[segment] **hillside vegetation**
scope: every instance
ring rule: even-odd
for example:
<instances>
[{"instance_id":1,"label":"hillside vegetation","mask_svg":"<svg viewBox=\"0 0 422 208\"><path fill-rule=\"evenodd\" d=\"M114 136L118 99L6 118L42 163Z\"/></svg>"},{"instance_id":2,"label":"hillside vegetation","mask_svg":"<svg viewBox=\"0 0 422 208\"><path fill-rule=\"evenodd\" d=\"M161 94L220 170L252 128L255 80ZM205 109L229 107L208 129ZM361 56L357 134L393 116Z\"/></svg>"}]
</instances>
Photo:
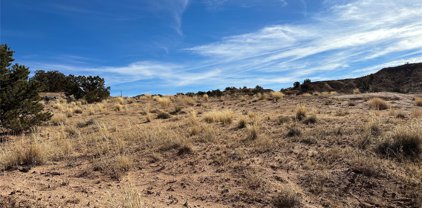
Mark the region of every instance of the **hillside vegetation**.
<instances>
[{"instance_id":1,"label":"hillside vegetation","mask_svg":"<svg viewBox=\"0 0 422 208\"><path fill-rule=\"evenodd\" d=\"M136 98L111 98L98 103L89 104L78 101L68 103L62 98L45 103L47 109L55 113L50 122L30 134L19 136L3 136L0 148L0 207L375 207L421 207L422 189L422 167L421 149L422 109L419 105L420 94L375 93L350 95L332 94L289 96L276 93L266 93L257 95L211 97L205 96L153 96L147 95Z\"/></svg>"}]
</instances>

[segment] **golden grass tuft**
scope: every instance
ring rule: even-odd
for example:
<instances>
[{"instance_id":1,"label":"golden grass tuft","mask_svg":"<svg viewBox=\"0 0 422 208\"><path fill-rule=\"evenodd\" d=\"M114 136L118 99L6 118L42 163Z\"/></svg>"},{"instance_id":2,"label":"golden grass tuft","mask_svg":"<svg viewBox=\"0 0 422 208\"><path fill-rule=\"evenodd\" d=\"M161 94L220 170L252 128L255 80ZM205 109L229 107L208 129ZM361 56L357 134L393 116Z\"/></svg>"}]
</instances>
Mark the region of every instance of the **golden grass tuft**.
<instances>
[{"instance_id":1,"label":"golden grass tuft","mask_svg":"<svg viewBox=\"0 0 422 208\"><path fill-rule=\"evenodd\" d=\"M247 135L246 140L257 140L259 137L259 129L257 125L252 125L247 127Z\"/></svg>"},{"instance_id":2,"label":"golden grass tuft","mask_svg":"<svg viewBox=\"0 0 422 208\"><path fill-rule=\"evenodd\" d=\"M382 132L381 129L380 125L380 121L379 119L371 118L365 126L365 130L369 135L376 136L380 136Z\"/></svg>"},{"instance_id":3,"label":"golden grass tuft","mask_svg":"<svg viewBox=\"0 0 422 208\"><path fill-rule=\"evenodd\" d=\"M62 113L55 113L51 119L50 120L51 124L57 126L61 125L66 124L67 119L67 115L66 115Z\"/></svg>"},{"instance_id":4,"label":"golden grass tuft","mask_svg":"<svg viewBox=\"0 0 422 208\"><path fill-rule=\"evenodd\" d=\"M75 111L72 111L76 114L82 114L83 112L81 108L79 107L73 110Z\"/></svg>"},{"instance_id":5,"label":"golden grass tuft","mask_svg":"<svg viewBox=\"0 0 422 208\"><path fill-rule=\"evenodd\" d=\"M385 138L385 140L378 145L376 151L383 156L392 157L399 159L413 159L411 160L419 159L422 152L422 122L414 123L409 125L396 127L392 133Z\"/></svg>"},{"instance_id":6,"label":"golden grass tuft","mask_svg":"<svg viewBox=\"0 0 422 208\"><path fill-rule=\"evenodd\" d=\"M113 207L134 208L140 208L145 206L143 202L142 195L141 191L130 185L131 186L126 186L124 189L123 198L121 204L121 205L114 206L116 205L111 206Z\"/></svg>"},{"instance_id":7,"label":"golden grass tuft","mask_svg":"<svg viewBox=\"0 0 422 208\"><path fill-rule=\"evenodd\" d=\"M258 100L265 100L267 97L268 96L264 93L257 93Z\"/></svg>"},{"instance_id":8,"label":"golden grass tuft","mask_svg":"<svg viewBox=\"0 0 422 208\"><path fill-rule=\"evenodd\" d=\"M422 116L422 110L416 109L414 109L411 113L411 117L414 118L421 118Z\"/></svg>"},{"instance_id":9,"label":"golden grass tuft","mask_svg":"<svg viewBox=\"0 0 422 208\"><path fill-rule=\"evenodd\" d=\"M168 97L156 97L155 99L161 106L162 107L164 108L169 107L172 102L170 98Z\"/></svg>"},{"instance_id":10,"label":"golden grass tuft","mask_svg":"<svg viewBox=\"0 0 422 208\"><path fill-rule=\"evenodd\" d=\"M234 115L234 112L230 110L224 110L220 111L211 111L204 114L204 119L207 123L220 122L224 124L228 124L232 123Z\"/></svg>"},{"instance_id":11,"label":"golden grass tuft","mask_svg":"<svg viewBox=\"0 0 422 208\"><path fill-rule=\"evenodd\" d=\"M353 94L361 94L360 90L358 88L354 88L356 89L353 89Z\"/></svg>"},{"instance_id":12,"label":"golden grass tuft","mask_svg":"<svg viewBox=\"0 0 422 208\"><path fill-rule=\"evenodd\" d=\"M126 106L118 103L113 106L113 110L117 112L122 111L126 109Z\"/></svg>"},{"instance_id":13,"label":"golden grass tuft","mask_svg":"<svg viewBox=\"0 0 422 208\"><path fill-rule=\"evenodd\" d=\"M422 107L422 97L416 97L415 100L415 105L418 106Z\"/></svg>"},{"instance_id":14,"label":"golden grass tuft","mask_svg":"<svg viewBox=\"0 0 422 208\"><path fill-rule=\"evenodd\" d=\"M116 97L111 100L113 103L121 104L121 105L125 104L125 99L122 97Z\"/></svg>"},{"instance_id":15,"label":"golden grass tuft","mask_svg":"<svg viewBox=\"0 0 422 208\"><path fill-rule=\"evenodd\" d=\"M45 150L42 146L37 143L28 141L28 138L22 138L12 144L5 149L0 154L0 170L14 169L15 168L22 165L25 166L30 166L39 165L44 163L46 159Z\"/></svg>"},{"instance_id":16,"label":"golden grass tuft","mask_svg":"<svg viewBox=\"0 0 422 208\"><path fill-rule=\"evenodd\" d=\"M380 98L373 98L368 101L371 108L377 110L384 110L389 109L389 107L388 103L384 100Z\"/></svg>"},{"instance_id":17,"label":"golden grass tuft","mask_svg":"<svg viewBox=\"0 0 422 208\"><path fill-rule=\"evenodd\" d=\"M204 101L208 101L209 99L209 98L208 94L205 94L202 96Z\"/></svg>"},{"instance_id":18,"label":"golden grass tuft","mask_svg":"<svg viewBox=\"0 0 422 208\"><path fill-rule=\"evenodd\" d=\"M276 91L275 92L271 92L271 97L275 100L273 101L277 101L276 102L280 100L284 95L282 92Z\"/></svg>"},{"instance_id":19,"label":"golden grass tuft","mask_svg":"<svg viewBox=\"0 0 422 208\"><path fill-rule=\"evenodd\" d=\"M296 111L295 115L296 119L300 121L306 118L307 111L308 111L306 107L303 105L299 105L296 107Z\"/></svg>"},{"instance_id":20,"label":"golden grass tuft","mask_svg":"<svg viewBox=\"0 0 422 208\"><path fill-rule=\"evenodd\" d=\"M197 101L196 98L196 97L187 96L185 95L180 95L182 96L177 96L176 98L177 102L178 102L184 105L191 105L191 106L195 105Z\"/></svg>"},{"instance_id":21,"label":"golden grass tuft","mask_svg":"<svg viewBox=\"0 0 422 208\"><path fill-rule=\"evenodd\" d=\"M96 160L93 161L93 164L94 170L100 171L102 173L109 176L110 178L120 180L123 175L130 170L133 165L133 161L130 157L123 155L117 155L117 156L107 159L100 158Z\"/></svg>"}]
</instances>

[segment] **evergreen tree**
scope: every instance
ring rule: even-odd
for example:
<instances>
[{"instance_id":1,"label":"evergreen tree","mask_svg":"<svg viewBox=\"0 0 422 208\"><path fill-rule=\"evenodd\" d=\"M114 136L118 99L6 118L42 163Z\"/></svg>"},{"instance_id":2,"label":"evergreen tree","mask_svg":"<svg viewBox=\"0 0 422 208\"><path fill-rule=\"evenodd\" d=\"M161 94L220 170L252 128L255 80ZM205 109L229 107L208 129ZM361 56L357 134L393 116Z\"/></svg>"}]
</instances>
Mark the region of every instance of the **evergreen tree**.
<instances>
[{"instance_id":1,"label":"evergreen tree","mask_svg":"<svg viewBox=\"0 0 422 208\"><path fill-rule=\"evenodd\" d=\"M67 78L67 86L65 90L66 96L74 96L75 99L85 99L89 103L99 102L109 97L110 93L110 87L105 87L105 83L104 79L98 76L79 76L69 75Z\"/></svg>"},{"instance_id":2,"label":"evergreen tree","mask_svg":"<svg viewBox=\"0 0 422 208\"><path fill-rule=\"evenodd\" d=\"M38 94L39 84L28 80L29 73L29 69L23 65L16 64L11 65L14 60L13 57L13 52L7 45L3 44L0 47L0 127L7 130L17 133L30 129L33 126L38 125L47 120L51 117L51 113L43 111L44 107L40 102L40 98Z\"/></svg>"},{"instance_id":3,"label":"evergreen tree","mask_svg":"<svg viewBox=\"0 0 422 208\"><path fill-rule=\"evenodd\" d=\"M38 82L41 86L41 91L44 92L64 92L67 86L67 76L62 73L58 71L51 71L37 70L34 76L29 80Z\"/></svg>"}]
</instances>

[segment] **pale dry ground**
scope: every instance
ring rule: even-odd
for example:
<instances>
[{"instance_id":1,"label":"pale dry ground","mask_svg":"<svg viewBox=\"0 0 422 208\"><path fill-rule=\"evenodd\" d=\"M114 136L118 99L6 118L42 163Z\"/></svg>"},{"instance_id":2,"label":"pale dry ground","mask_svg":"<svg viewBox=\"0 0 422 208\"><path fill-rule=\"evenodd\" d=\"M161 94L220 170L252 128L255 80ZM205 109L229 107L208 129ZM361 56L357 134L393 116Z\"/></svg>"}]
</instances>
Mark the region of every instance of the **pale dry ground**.
<instances>
[{"instance_id":1,"label":"pale dry ground","mask_svg":"<svg viewBox=\"0 0 422 208\"><path fill-rule=\"evenodd\" d=\"M422 189L422 159L388 158L376 153L375 148L399 128L418 133L422 128L422 107L416 105L418 95L408 95L388 93L344 95L330 94L295 96L285 96L277 94L216 98L165 97L115 98L97 104L67 103L62 100L50 102L46 106L56 114L48 125L40 127L31 134L24 136L11 136L0 144L0 182L0 206L11 207L295 207L421 207ZM374 97L383 98L388 106L387 110L376 110L379 101L372 101ZM25 164L38 164L30 169Z\"/></svg>"}]
</instances>

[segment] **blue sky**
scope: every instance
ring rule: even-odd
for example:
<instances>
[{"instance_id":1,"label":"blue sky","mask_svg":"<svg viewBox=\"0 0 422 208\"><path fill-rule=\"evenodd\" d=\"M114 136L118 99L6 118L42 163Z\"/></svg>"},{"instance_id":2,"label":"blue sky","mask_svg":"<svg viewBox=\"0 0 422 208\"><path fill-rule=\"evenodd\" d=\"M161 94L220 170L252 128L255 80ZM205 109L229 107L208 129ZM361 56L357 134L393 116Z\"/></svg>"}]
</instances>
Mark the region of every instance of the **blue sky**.
<instances>
[{"instance_id":1,"label":"blue sky","mask_svg":"<svg viewBox=\"0 0 422 208\"><path fill-rule=\"evenodd\" d=\"M408 62L422 62L422 0L399 1L395 0L238 0L123 0L119 1L105 0L0 0L1 18L0 43L7 43L15 52L15 61L29 66L32 71L39 69L60 71L66 74L97 75L103 76L112 89L112 94L135 95L145 93L159 93L166 94L222 88L227 86L250 87L257 85L275 89L291 86L293 82L305 79L319 80L355 77L371 73L383 67L399 65Z\"/></svg>"}]
</instances>

